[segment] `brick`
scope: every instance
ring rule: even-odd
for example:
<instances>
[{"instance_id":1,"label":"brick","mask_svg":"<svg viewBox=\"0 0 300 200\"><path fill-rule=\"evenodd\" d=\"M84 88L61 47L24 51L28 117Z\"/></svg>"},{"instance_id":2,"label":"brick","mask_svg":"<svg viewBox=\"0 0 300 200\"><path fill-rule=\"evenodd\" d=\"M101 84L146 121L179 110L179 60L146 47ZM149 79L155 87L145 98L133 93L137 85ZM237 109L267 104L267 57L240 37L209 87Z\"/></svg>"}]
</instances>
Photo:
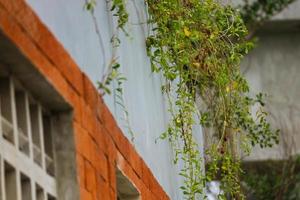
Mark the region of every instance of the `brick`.
<instances>
[{"instance_id":1,"label":"brick","mask_svg":"<svg viewBox=\"0 0 300 200\"><path fill-rule=\"evenodd\" d=\"M117 155L117 166L118 168L129 180L135 186L138 191L140 191L142 182L141 180L136 174L130 165L123 157L119 152Z\"/></svg>"},{"instance_id":2,"label":"brick","mask_svg":"<svg viewBox=\"0 0 300 200\"><path fill-rule=\"evenodd\" d=\"M134 151L134 147L131 145L130 153L129 154L127 158L130 164L135 172L140 179L142 175L142 160L135 150Z\"/></svg>"},{"instance_id":3,"label":"brick","mask_svg":"<svg viewBox=\"0 0 300 200\"><path fill-rule=\"evenodd\" d=\"M85 185L87 190L91 192L95 192L96 188L97 188L96 177L96 173L95 168L91 165L89 161L86 161L84 162L85 166Z\"/></svg>"},{"instance_id":4,"label":"brick","mask_svg":"<svg viewBox=\"0 0 300 200\"><path fill-rule=\"evenodd\" d=\"M39 19L37 15L25 4L19 11L17 15L15 15L16 19L27 32L34 42L38 45L41 50L63 75L73 88L81 95L83 90L83 85L81 72L79 68L72 59L68 53L58 41L55 37Z\"/></svg>"},{"instance_id":5,"label":"brick","mask_svg":"<svg viewBox=\"0 0 300 200\"><path fill-rule=\"evenodd\" d=\"M165 194L159 183L158 183L156 179L153 179L151 182L150 186L150 190L153 194L161 199Z\"/></svg>"},{"instance_id":6,"label":"brick","mask_svg":"<svg viewBox=\"0 0 300 200\"><path fill-rule=\"evenodd\" d=\"M101 121L103 109L104 109L105 105L103 98L102 99L101 95L98 95L97 101L96 112L97 119Z\"/></svg>"},{"instance_id":7,"label":"brick","mask_svg":"<svg viewBox=\"0 0 300 200\"><path fill-rule=\"evenodd\" d=\"M101 114L100 117L100 121L101 121L103 125L112 137L113 139L116 143L117 144L119 143L118 138L122 132L119 128L115 120L107 106L104 105L102 108Z\"/></svg>"},{"instance_id":8,"label":"brick","mask_svg":"<svg viewBox=\"0 0 300 200\"><path fill-rule=\"evenodd\" d=\"M103 152L101 152L99 148L96 144L97 143L93 142L91 143L92 155L92 159L91 161L92 163L95 167L97 171L104 179L104 180L108 180L108 162L106 157Z\"/></svg>"},{"instance_id":9,"label":"brick","mask_svg":"<svg viewBox=\"0 0 300 200\"><path fill-rule=\"evenodd\" d=\"M98 133L98 122L95 116L96 115L92 115L90 119L89 118L88 123L86 127L91 137L92 137L95 141Z\"/></svg>"},{"instance_id":10,"label":"brick","mask_svg":"<svg viewBox=\"0 0 300 200\"><path fill-rule=\"evenodd\" d=\"M117 192L112 188L110 188L110 200L118 199L117 198Z\"/></svg>"},{"instance_id":11,"label":"brick","mask_svg":"<svg viewBox=\"0 0 300 200\"><path fill-rule=\"evenodd\" d=\"M92 141L91 137L89 135L86 130L81 127L78 123L73 123L74 125L74 133L76 150L86 158L84 159L91 160L92 160L92 144L91 146Z\"/></svg>"},{"instance_id":12,"label":"brick","mask_svg":"<svg viewBox=\"0 0 300 200\"><path fill-rule=\"evenodd\" d=\"M78 93L82 93L83 87L82 81L81 74L80 70L59 42L55 38L52 34L46 27L39 19L33 11L28 7L24 1L14 1L13 3L3 0L1 2L9 12L14 14L14 18L19 26L20 24L23 34L25 35L28 34L26 39L30 40L33 45L38 46L39 51L44 55L44 58L51 62L51 65L54 65L66 78L70 84ZM23 30L26 30L26 34ZM71 65L72 62L72 68Z\"/></svg>"},{"instance_id":13,"label":"brick","mask_svg":"<svg viewBox=\"0 0 300 200\"><path fill-rule=\"evenodd\" d=\"M100 200L111 200L110 197L110 191L111 193L110 189L109 184L99 176L97 178L97 199Z\"/></svg>"},{"instance_id":14,"label":"brick","mask_svg":"<svg viewBox=\"0 0 300 200\"><path fill-rule=\"evenodd\" d=\"M81 155L77 153L76 155L77 171L77 177L80 187L85 187L85 170L84 159Z\"/></svg>"},{"instance_id":15,"label":"brick","mask_svg":"<svg viewBox=\"0 0 300 200\"><path fill-rule=\"evenodd\" d=\"M152 185L152 183L151 183L153 180L153 176L149 168L144 164L143 166L142 164L142 180L146 186L146 187L150 189L150 185Z\"/></svg>"},{"instance_id":16,"label":"brick","mask_svg":"<svg viewBox=\"0 0 300 200\"><path fill-rule=\"evenodd\" d=\"M130 161L130 157L132 153L133 147L127 138L122 135L121 133L117 133L118 135L118 140L117 147L120 152L123 156L128 162Z\"/></svg>"},{"instance_id":17,"label":"brick","mask_svg":"<svg viewBox=\"0 0 300 200\"><path fill-rule=\"evenodd\" d=\"M95 112L95 115L97 111L96 107L98 106L97 102L98 100L98 96L99 94L94 85L91 81L86 75L85 73L82 73L83 81L83 92L84 98L87 104L90 106L91 110Z\"/></svg>"},{"instance_id":18,"label":"brick","mask_svg":"<svg viewBox=\"0 0 300 200\"><path fill-rule=\"evenodd\" d=\"M0 3L5 9L14 15L16 15L22 7L26 6L26 4L22 1L16 1L13 3L9 0L1 0Z\"/></svg>"},{"instance_id":19,"label":"brick","mask_svg":"<svg viewBox=\"0 0 300 200\"><path fill-rule=\"evenodd\" d=\"M90 107L87 106L87 104L83 104L82 107L82 124L85 129L89 132L92 137L97 130L97 121L95 116L91 110Z\"/></svg>"},{"instance_id":20,"label":"brick","mask_svg":"<svg viewBox=\"0 0 300 200\"><path fill-rule=\"evenodd\" d=\"M82 187L80 187L80 199L83 200L93 200L93 197L91 193L84 188Z\"/></svg>"},{"instance_id":21,"label":"brick","mask_svg":"<svg viewBox=\"0 0 300 200\"><path fill-rule=\"evenodd\" d=\"M74 100L74 104L73 108L74 114L73 112L74 118L74 119L77 123L82 124L82 117L83 113L82 115L83 99L79 96L75 99Z\"/></svg>"},{"instance_id":22,"label":"brick","mask_svg":"<svg viewBox=\"0 0 300 200\"><path fill-rule=\"evenodd\" d=\"M105 135L105 139L106 149L107 155L110 160L111 161L115 162L117 155L117 149L113 141L109 135L107 135L109 134L105 132L104 135Z\"/></svg>"},{"instance_id":23,"label":"brick","mask_svg":"<svg viewBox=\"0 0 300 200\"><path fill-rule=\"evenodd\" d=\"M144 200L149 200L153 199L153 195L150 191L149 189L146 189L142 191L141 194L141 199Z\"/></svg>"},{"instance_id":24,"label":"brick","mask_svg":"<svg viewBox=\"0 0 300 200\"><path fill-rule=\"evenodd\" d=\"M68 103L72 104L74 99L75 99L74 94L75 96L73 89L69 87L69 84L65 80L62 75L57 69L44 55L31 40L28 35L26 35L13 18L6 17L10 15L4 10L0 8L0 27L3 31L16 45L20 50L33 64L39 71L47 80L62 96Z\"/></svg>"},{"instance_id":25,"label":"brick","mask_svg":"<svg viewBox=\"0 0 300 200\"><path fill-rule=\"evenodd\" d=\"M32 63L36 68L62 97L70 104L74 111L74 121L73 121L76 150L77 175L80 187L80 195L82 200L103 199L115 199L116 195L116 185L115 162L121 170L137 188L141 193L142 198L147 200L156 199L169 199L149 169L131 144L123 134L111 113L91 81L80 70L68 53L47 28L39 19L25 1L21 0L0 0L0 29L19 49Z\"/></svg>"},{"instance_id":26,"label":"brick","mask_svg":"<svg viewBox=\"0 0 300 200\"><path fill-rule=\"evenodd\" d=\"M98 146L101 150L103 152L107 155L108 154L107 143L108 137L109 137L105 131L105 130L102 125L99 121L100 120L97 120L96 125L96 130L94 134L92 136L94 139Z\"/></svg>"},{"instance_id":27,"label":"brick","mask_svg":"<svg viewBox=\"0 0 300 200\"><path fill-rule=\"evenodd\" d=\"M146 164L143 164L142 167L142 180L147 188L154 194L159 197L161 198L165 198L169 199L167 195L153 175L151 171Z\"/></svg>"},{"instance_id":28,"label":"brick","mask_svg":"<svg viewBox=\"0 0 300 200\"><path fill-rule=\"evenodd\" d=\"M109 173L109 183L111 188L115 191L117 190L116 187L117 187L116 178L117 180L116 175L116 166L114 161L112 162L108 162L109 170L108 169Z\"/></svg>"}]
</instances>

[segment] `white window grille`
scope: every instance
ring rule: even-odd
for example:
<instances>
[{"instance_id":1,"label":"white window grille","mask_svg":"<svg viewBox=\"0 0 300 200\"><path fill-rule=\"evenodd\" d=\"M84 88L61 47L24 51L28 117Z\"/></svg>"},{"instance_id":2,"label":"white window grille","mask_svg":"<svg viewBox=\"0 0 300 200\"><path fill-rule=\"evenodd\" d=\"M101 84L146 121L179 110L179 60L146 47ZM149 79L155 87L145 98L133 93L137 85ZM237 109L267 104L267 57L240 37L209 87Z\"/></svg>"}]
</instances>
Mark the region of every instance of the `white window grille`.
<instances>
[{"instance_id":1,"label":"white window grille","mask_svg":"<svg viewBox=\"0 0 300 200\"><path fill-rule=\"evenodd\" d=\"M51 115L26 91L18 81L11 77L0 77L0 200L56 200L57 196L54 166L54 157L52 139L52 128Z\"/></svg>"}]
</instances>

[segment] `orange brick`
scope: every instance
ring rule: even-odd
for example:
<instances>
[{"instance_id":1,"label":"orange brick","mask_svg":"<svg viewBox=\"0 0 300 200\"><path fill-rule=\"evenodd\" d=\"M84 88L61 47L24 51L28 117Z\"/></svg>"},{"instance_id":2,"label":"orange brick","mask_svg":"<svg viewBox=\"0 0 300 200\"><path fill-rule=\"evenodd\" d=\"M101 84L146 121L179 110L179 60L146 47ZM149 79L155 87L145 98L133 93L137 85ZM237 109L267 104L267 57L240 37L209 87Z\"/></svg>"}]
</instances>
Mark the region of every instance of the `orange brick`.
<instances>
[{"instance_id":1,"label":"orange brick","mask_svg":"<svg viewBox=\"0 0 300 200\"><path fill-rule=\"evenodd\" d=\"M91 144L92 140L87 131L82 128L78 123L73 123L74 125L74 133L76 149L79 153L83 155L87 160L91 160L93 159L92 150L92 146Z\"/></svg>"},{"instance_id":2,"label":"orange brick","mask_svg":"<svg viewBox=\"0 0 300 200\"><path fill-rule=\"evenodd\" d=\"M136 151L135 151L133 146L131 145L130 145L131 147L130 152L127 158L128 160L128 161L139 178L141 178L142 174L142 160Z\"/></svg>"},{"instance_id":3,"label":"orange brick","mask_svg":"<svg viewBox=\"0 0 300 200\"><path fill-rule=\"evenodd\" d=\"M115 162L118 162L118 166L133 183L141 193L143 199L169 199L149 169L119 128L116 121L91 82L80 70L68 53L47 28L39 19L29 6L22 0L0 0L0 29L19 49L32 63L36 68L62 97L70 104L74 111L74 135L77 153L76 157L78 173L78 179L80 186L80 195L82 200L103 199L115 199L116 191Z\"/></svg>"},{"instance_id":4,"label":"orange brick","mask_svg":"<svg viewBox=\"0 0 300 200\"><path fill-rule=\"evenodd\" d=\"M116 183L116 166L114 161L112 162L108 162L109 170L108 169L109 173L109 183L111 188L115 191L116 191L117 184Z\"/></svg>"},{"instance_id":5,"label":"orange brick","mask_svg":"<svg viewBox=\"0 0 300 200\"><path fill-rule=\"evenodd\" d=\"M63 96L65 100L71 104L75 94L73 92L72 88L70 88L68 84L65 80L61 74L57 69L44 55L36 46L31 40L27 34L19 27L17 23L13 18L9 17L8 18L9 14L4 10L0 8L0 27L3 31L16 45L25 56L30 59L33 64L46 78L57 91Z\"/></svg>"},{"instance_id":6,"label":"orange brick","mask_svg":"<svg viewBox=\"0 0 300 200\"><path fill-rule=\"evenodd\" d=\"M96 114L98 119L99 120L101 121L103 109L104 109L105 105L103 98L102 99L101 95L98 95L97 102L96 110Z\"/></svg>"},{"instance_id":7,"label":"orange brick","mask_svg":"<svg viewBox=\"0 0 300 200\"><path fill-rule=\"evenodd\" d=\"M79 68L72 59L68 53L58 41L55 37L39 19L37 15L25 4L19 9L15 17L19 23L20 23L24 30L26 30L29 35L46 55L47 57L56 67L63 75L72 87L80 94L82 94L83 88L83 84L82 79L81 72Z\"/></svg>"},{"instance_id":8,"label":"orange brick","mask_svg":"<svg viewBox=\"0 0 300 200\"><path fill-rule=\"evenodd\" d=\"M146 186L146 187L150 189L150 185L153 183L151 183L153 179L153 176L149 168L144 164L143 166L142 164L142 180Z\"/></svg>"},{"instance_id":9,"label":"orange brick","mask_svg":"<svg viewBox=\"0 0 300 200\"><path fill-rule=\"evenodd\" d=\"M82 124L82 114L83 116L82 111L83 99L79 96L75 99L74 100L74 104L73 108L74 114L73 112L74 118L74 119L77 123Z\"/></svg>"},{"instance_id":10,"label":"orange brick","mask_svg":"<svg viewBox=\"0 0 300 200\"><path fill-rule=\"evenodd\" d=\"M95 116L88 105L87 107L87 104L83 104L82 107L82 124L85 129L92 135L97 131L97 121Z\"/></svg>"},{"instance_id":11,"label":"orange brick","mask_svg":"<svg viewBox=\"0 0 300 200\"><path fill-rule=\"evenodd\" d=\"M97 199L100 200L111 200L110 195L111 195L110 192L111 192L110 189L109 184L99 176L97 178Z\"/></svg>"},{"instance_id":12,"label":"orange brick","mask_svg":"<svg viewBox=\"0 0 300 200\"><path fill-rule=\"evenodd\" d=\"M105 129L103 128L101 123L97 119L96 126L96 130L92 137L93 137L98 146L101 150L103 152L107 155L108 153L107 141L105 140L107 140L109 136L105 133Z\"/></svg>"},{"instance_id":13,"label":"orange brick","mask_svg":"<svg viewBox=\"0 0 300 200\"><path fill-rule=\"evenodd\" d=\"M100 174L106 180L108 180L108 162L106 157L103 152L100 151L99 146L98 148L95 142L91 142L92 156L93 154L91 162L95 167L99 175Z\"/></svg>"},{"instance_id":14,"label":"orange brick","mask_svg":"<svg viewBox=\"0 0 300 200\"><path fill-rule=\"evenodd\" d=\"M98 133L98 124L97 124L98 122L95 115L91 115L93 116L90 118L88 123L87 126L86 126L89 133L91 137L92 137L95 141Z\"/></svg>"},{"instance_id":15,"label":"orange brick","mask_svg":"<svg viewBox=\"0 0 300 200\"><path fill-rule=\"evenodd\" d=\"M91 193L84 188L82 187L80 187L80 199L83 200L93 200L93 197Z\"/></svg>"},{"instance_id":16,"label":"orange brick","mask_svg":"<svg viewBox=\"0 0 300 200\"><path fill-rule=\"evenodd\" d=\"M141 190L141 186L142 182L141 180L136 174L130 165L123 157L119 152L117 155L117 166L122 173L129 179L139 192Z\"/></svg>"},{"instance_id":17,"label":"orange brick","mask_svg":"<svg viewBox=\"0 0 300 200\"><path fill-rule=\"evenodd\" d=\"M117 192L112 188L110 188L110 199L112 200L117 199Z\"/></svg>"},{"instance_id":18,"label":"orange brick","mask_svg":"<svg viewBox=\"0 0 300 200\"><path fill-rule=\"evenodd\" d=\"M85 172L84 159L81 155L77 153L76 155L77 167L77 174L78 180L80 187L85 187Z\"/></svg>"},{"instance_id":19,"label":"orange brick","mask_svg":"<svg viewBox=\"0 0 300 200\"><path fill-rule=\"evenodd\" d=\"M96 177L96 173L94 167L87 161L84 162L85 166L85 185L87 190L91 192L95 192L96 188L97 188Z\"/></svg>"},{"instance_id":20,"label":"orange brick","mask_svg":"<svg viewBox=\"0 0 300 200\"><path fill-rule=\"evenodd\" d=\"M122 133L117 124L115 120L107 106L104 105L102 108L100 120L101 121L103 125L112 137L116 144L118 144L119 143L118 138L120 135L120 133Z\"/></svg>"},{"instance_id":21,"label":"orange brick","mask_svg":"<svg viewBox=\"0 0 300 200\"><path fill-rule=\"evenodd\" d=\"M147 189L142 190L141 195L142 200L149 200L153 199L153 195L150 191L150 190L146 188Z\"/></svg>"},{"instance_id":22,"label":"orange brick","mask_svg":"<svg viewBox=\"0 0 300 200\"><path fill-rule=\"evenodd\" d=\"M1 0L0 3L4 8L5 6L5 9L14 15L16 15L19 11L20 9L26 5L24 1L16 1L13 3L9 0Z\"/></svg>"},{"instance_id":23,"label":"orange brick","mask_svg":"<svg viewBox=\"0 0 300 200\"><path fill-rule=\"evenodd\" d=\"M84 98L86 102L95 113L95 115L97 111L96 108L98 105L97 106L98 96L99 94L94 85L88 77L83 73L82 74L83 79L83 83L84 93L83 91Z\"/></svg>"},{"instance_id":24,"label":"orange brick","mask_svg":"<svg viewBox=\"0 0 300 200\"><path fill-rule=\"evenodd\" d=\"M114 142L108 132L104 129L102 129L104 138L105 140L105 148L104 152L106 153L108 157L111 161L115 162L117 155L117 149Z\"/></svg>"}]
</instances>

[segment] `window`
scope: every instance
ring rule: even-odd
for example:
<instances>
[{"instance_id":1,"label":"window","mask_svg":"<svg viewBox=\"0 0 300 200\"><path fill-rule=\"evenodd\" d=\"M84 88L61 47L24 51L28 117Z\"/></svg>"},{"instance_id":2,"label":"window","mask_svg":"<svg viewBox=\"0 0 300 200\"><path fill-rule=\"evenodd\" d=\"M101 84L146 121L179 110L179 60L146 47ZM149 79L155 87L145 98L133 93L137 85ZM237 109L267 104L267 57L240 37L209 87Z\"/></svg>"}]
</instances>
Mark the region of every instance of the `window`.
<instances>
[{"instance_id":1,"label":"window","mask_svg":"<svg viewBox=\"0 0 300 200\"><path fill-rule=\"evenodd\" d=\"M42 106L40 102L35 99L22 85L19 81L10 76L1 75L0 78L0 163L0 200L55 200L57 196L54 163L54 158L52 134L52 118L50 112Z\"/></svg>"},{"instance_id":2,"label":"window","mask_svg":"<svg viewBox=\"0 0 300 200\"><path fill-rule=\"evenodd\" d=\"M117 200L139 200L140 198L140 197L139 193L135 187L129 180L126 176L125 177L121 171L117 169L116 171L117 183Z\"/></svg>"}]
</instances>

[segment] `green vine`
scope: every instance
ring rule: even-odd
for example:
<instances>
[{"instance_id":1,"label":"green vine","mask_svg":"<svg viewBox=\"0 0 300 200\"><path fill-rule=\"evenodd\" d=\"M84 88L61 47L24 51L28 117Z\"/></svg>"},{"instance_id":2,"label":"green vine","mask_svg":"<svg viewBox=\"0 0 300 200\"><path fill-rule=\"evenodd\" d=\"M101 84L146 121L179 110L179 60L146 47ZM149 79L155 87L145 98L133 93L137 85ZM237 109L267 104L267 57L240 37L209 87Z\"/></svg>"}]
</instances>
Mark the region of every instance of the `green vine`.
<instances>
[{"instance_id":1,"label":"green vine","mask_svg":"<svg viewBox=\"0 0 300 200\"><path fill-rule=\"evenodd\" d=\"M183 166L179 174L184 178L184 185L181 186L185 199L193 200L198 199L205 193L204 189L207 181L220 180L223 193L219 195L219 199L245 199L240 187L241 161L240 156L241 152L249 153L250 146L259 145L263 147L269 147L278 142L278 131L272 131L270 126L266 119L267 114L264 110L263 94L259 94L254 97L249 96L249 87L247 82L240 72L240 61L253 47L253 43L246 40L248 32L243 20L238 12L230 6L225 6L214 0L146 0L149 14L149 23L153 25L152 33L147 39L146 44L153 72L161 73L165 79L165 84L161 87L168 100L171 117L167 131L161 135L161 139L167 139L173 147L175 154L174 162L183 161ZM126 33L125 26L128 20L128 15L124 0L111 0L111 10L118 19L118 27ZM211 138L210 142L205 150L205 159L203 160L198 144L194 137L194 131L193 127L198 124L206 129L205 136ZM126 79L118 74L119 64L113 64L105 80L98 85L108 93L108 87L113 79L120 78L118 90L122 93L121 84ZM85 5L88 10L93 10L95 4L92 0Z\"/></svg>"},{"instance_id":2,"label":"green vine","mask_svg":"<svg viewBox=\"0 0 300 200\"><path fill-rule=\"evenodd\" d=\"M295 0L255 0L251 1L247 0L243 0L243 4L239 6L240 12L243 19L248 28L251 30L247 38L252 38L258 28L260 28L264 23L272 18L272 17L280 12L293 2L295 2Z\"/></svg>"},{"instance_id":3,"label":"green vine","mask_svg":"<svg viewBox=\"0 0 300 200\"><path fill-rule=\"evenodd\" d=\"M124 76L120 71L120 65L116 58L112 58L109 64L107 70L103 74L102 80L98 82L98 88L102 91L102 95L109 94L113 93L115 98L115 103L122 109L124 116L122 119L124 121L132 142L134 141L134 133L131 127L129 119L129 113L125 105L123 91L123 83L127 80ZM111 0L111 7L110 11L112 12L114 17L117 17L117 29L121 29L126 35L128 35L125 29L125 26L128 21L128 14L125 8L125 4L124 4L123 0ZM100 33L96 17L94 15L94 11L96 4L96 0L85 0L85 9L91 13L95 28L101 48L102 49L104 48L103 45L102 37ZM117 35L113 35L111 39L111 43L114 49L118 48L120 44L120 40ZM111 87L112 83L115 83L115 87L113 91L111 91ZM103 49L103 57L106 57ZM103 68L107 68L104 65Z\"/></svg>"},{"instance_id":4,"label":"green vine","mask_svg":"<svg viewBox=\"0 0 300 200\"><path fill-rule=\"evenodd\" d=\"M153 34L147 38L148 53L151 59L153 71L162 73L167 81L163 88L169 98L174 97L169 100L172 118L167 131L161 136L171 142L178 158L183 159L185 166L180 173L185 179L185 184L182 188L186 199L197 199L197 195L203 193L204 182L217 179L221 181L223 193L219 198L224 199L228 198L243 199L243 195L240 191L240 182L239 177L242 170L240 166L239 150L248 152L248 148L238 148L240 138L246 146L258 144L262 147L268 147L278 141L277 132L272 131L266 119L267 114L263 109L264 103L262 94L252 97L248 96L249 88L247 82L240 72L240 62L244 55L253 47L252 43L244 40L248 33L243 21L239 14L236 10L229 6L224 6L213 0L200 1L196 0L171 0L167 1L147 0L150 17L150 22L154 24ZM209 128L212 134L204 136L213 138L205 153L206 171L204 176L204 169L201 169L201 156L193 136L193 126L200 123L204 127ZM251 110L254 105L259 105L256 116L252 116ZM201 99L198 105L196 99Z\"/></svg>"}]
</instances>

